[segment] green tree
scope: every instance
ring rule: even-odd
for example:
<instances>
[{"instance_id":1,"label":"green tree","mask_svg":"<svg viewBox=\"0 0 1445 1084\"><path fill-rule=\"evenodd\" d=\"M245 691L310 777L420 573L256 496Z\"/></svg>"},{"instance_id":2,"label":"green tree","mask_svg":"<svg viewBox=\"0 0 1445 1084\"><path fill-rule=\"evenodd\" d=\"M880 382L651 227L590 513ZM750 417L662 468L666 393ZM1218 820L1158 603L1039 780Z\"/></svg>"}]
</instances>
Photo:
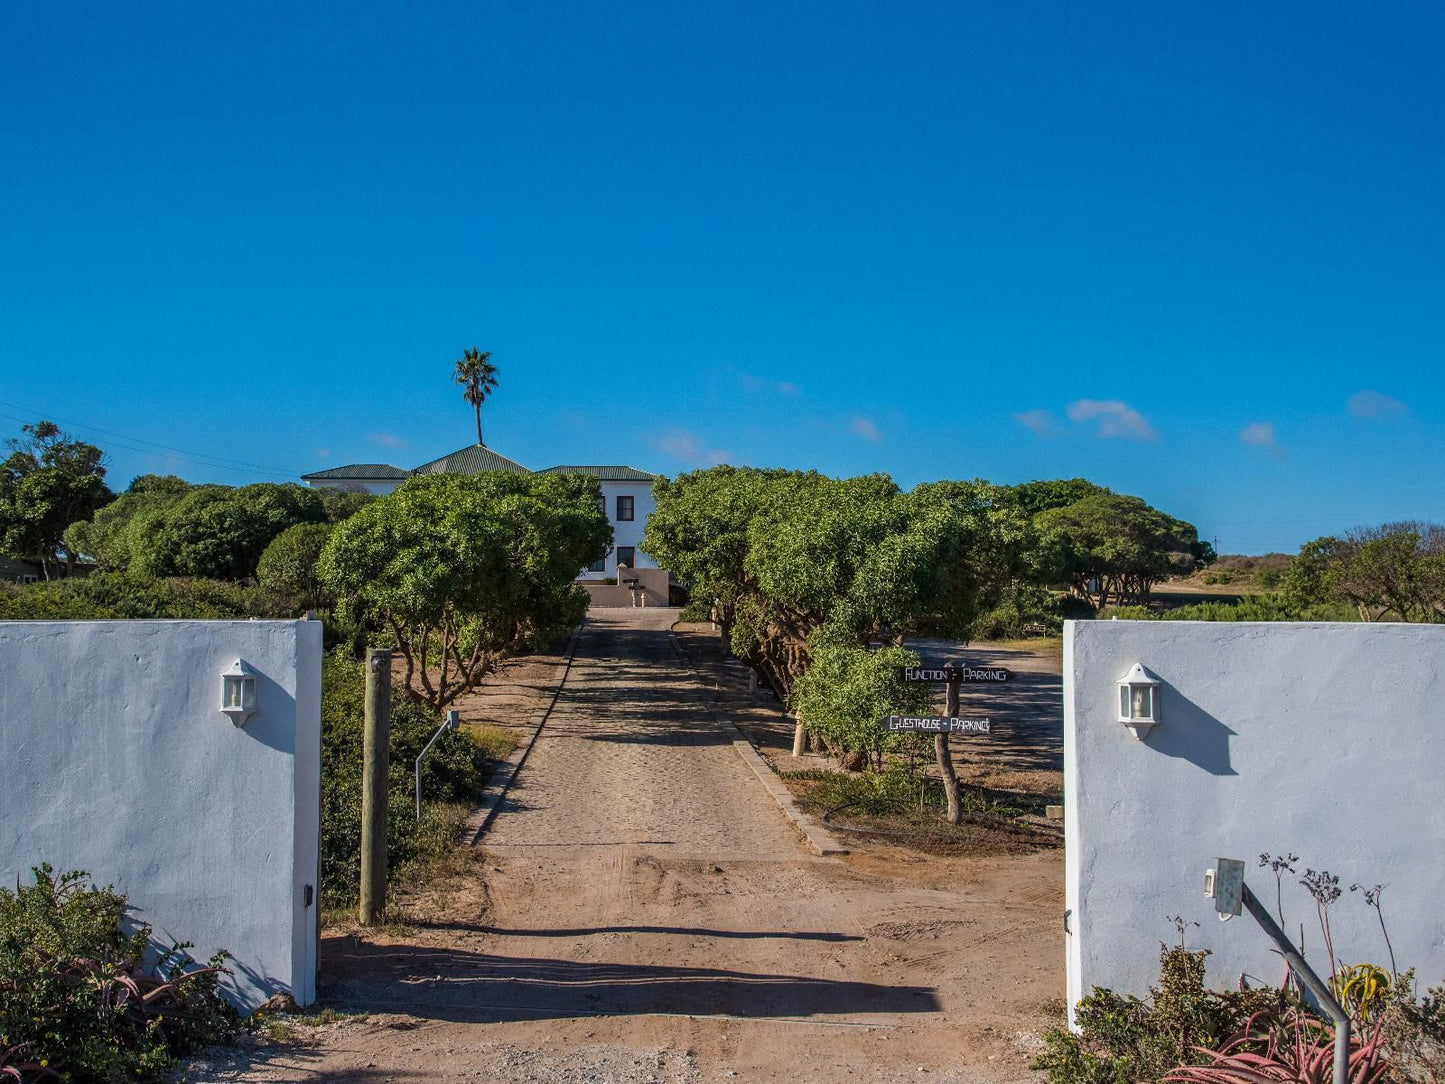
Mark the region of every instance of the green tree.
<instances>
[{"instance_id":1,"label":"green tree","mask_svg":"<svg viewBox=\"0 0 1445 1084\"><path fill-rule=\"evenodd\" d=\"M1404 622L1437 622L1445 620L1445 527L1436 524L1408 521L1352 529L1342 537L1326 536L1305 544L1292 562L1284 580L1284 596L1298 608L1342 602L1354 607L1363 622L1392 617Z\"/></svg>"},{"instance_id":2,"label":"green tree","mask_svg":"<svg viewBox=\"0 0 1445 1084\"><path fill-rule=\"evenodd\" d=\"M921 631L967 637L978 615L1028 567L1025 552L1033 542L1032 526L1006 491L980 482L936 483L904 494L886 475L837 480L817 474L718 467L655 483L657 507L646 525L643 548L693 586L694 594L715 603L732 651L756 668L782 697L810 665L810 637L826 624L861 648L873 640L896 644Z\"/></svg>"},{"instance_id":3,"label":"green tree","mask_svg":"<svg viewBox=\"0 0 1445 1084\"><path fill-rule=\"evenodd\" d=\"M294 484L261 483L235 488L217 485L190 486L177 479L143 476L124 494L87 523L73 525L65 537L107 569L127 571L144 576L191 576L242 581L255 575L260 556L272 539L289 527L299 523L316 523L328 520L328 506L319 492Z\"/></svg>"},{"instance_id":4,"label":"green tree","mask_svg":"<svg viewBox=\"0 0 1445 1084\"><path fill-rule=\"evenodd\" d=\"M1140 498L1100 491L1067 505L1046 510L1035 517L1036 526L1060 545L1064 573L1074 592L1098 608L1113 603L1147 603L1153 585L1167 578L1210 563L1215 558L1212 546L1199 540L1195 526L1154 509Z\"/></svg>"},{"instance_id":5,"label":"green tree","mask_svg":"<svg viewBox=\"0 0 1445 1084\"><path fill-rule=\"evenodd\" d=\"M140 566L164 520L164 513L193 487L176 476L141 475L135 479L124 493L96 511L90 519L72 523L65 532L64 539L71 552L92 558L103 570L118 571Z\"/></svg>"},{"instance_id":6,"label":"green tree","mask_svg":"<svg viewBox=\"0 0 1445 1084\"><path fill-rule=\"evenodd\" d=\"M587 609L587 594L576 582L577 572L606 551L612 532L601 506L598 480L584 475L518 475L492 472L474 475L437 474L410 479L391 494L368 505L337 526L318 560L319 578L328 590L382 622L391 632L405 662L405 684L411 696L441 708L483 680L502 660L579 622Z\"/></svg>"},{"instance_id":7,"label":"green tree","mask_svg":"<svg viewBox=\"0 0 1445 1084\"><path fill-rule=\"evenodd\" d=\"M464 399L474 407L476 422L478 446L484 445L480 417L481 406L496 386L498 369L490 362L491 352L468 348L455 364L454 377L455 383L464 387Z\"/></svg>"},{"instance_id":8,"label":"green tree","mask_svg":"<svg viewBox=\"0 0 1445 1084\"><path fill-rule=\"evenodd\" d=\"M51 567L61 562L72 563L77 554L65 544L66 527L78 520L87 519L113 496L104 481L103 453L98 447L67 437L53 422L43 421L22 427L23 437L7 441L11 453L0 465L0 551L15 557L37 560L46 579L51 579Z\"/></svg>"},{"instance_id":9,"label":"green tree","mask_svg":"<svg viewBox=\"0 0 1445 1084\"><path fill-rule=\"evenodd\" d=\"M273 596L283 607L294 612L309 609L331 608L336 600L321 582L316 567L321 553L335 526L329 523L301 523L289 527L276 536L263 551L257 566L257 584Z\"/></svg>"},{"instance_id":10,"label":"green tree","mask_svg":"<svg viewBox=\"0 0 1445 1084\"><path fill-rule=\"evenodd\" d=\"M880 767L884 750L892 739L883 722L889 714L923 715L929 711L932 689L921 683L904 683L899 676L899 667L919 665L918 654L894 644L874 651L862 648L824 628L814 635L810 644L811 666L794 684L792 704L805 721L808 730L818 735L833 752L842 756L845 767L856 770L865 766L870 758Z\"/></svg>"}]
</instances>

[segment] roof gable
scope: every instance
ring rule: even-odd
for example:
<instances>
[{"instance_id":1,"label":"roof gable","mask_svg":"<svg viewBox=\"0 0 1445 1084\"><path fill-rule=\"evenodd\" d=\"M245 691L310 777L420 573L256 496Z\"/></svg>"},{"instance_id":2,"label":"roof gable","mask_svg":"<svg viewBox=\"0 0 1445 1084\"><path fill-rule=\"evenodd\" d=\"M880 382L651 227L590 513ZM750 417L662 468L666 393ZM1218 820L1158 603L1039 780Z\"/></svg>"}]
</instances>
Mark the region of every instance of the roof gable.
<instances>
[{"instance_id":1,"label":"roof gable","mask_svg":"<svg viewBox=\"0 0 1445 1084\"><path fill-rule=\"evenodd\" d=\"M509 473L528 474L532 473L528 468L481 445L470 445L415 468L412 473L417 475L441 473L472 474L494 471Z\"/></svg>"}]
</instances>

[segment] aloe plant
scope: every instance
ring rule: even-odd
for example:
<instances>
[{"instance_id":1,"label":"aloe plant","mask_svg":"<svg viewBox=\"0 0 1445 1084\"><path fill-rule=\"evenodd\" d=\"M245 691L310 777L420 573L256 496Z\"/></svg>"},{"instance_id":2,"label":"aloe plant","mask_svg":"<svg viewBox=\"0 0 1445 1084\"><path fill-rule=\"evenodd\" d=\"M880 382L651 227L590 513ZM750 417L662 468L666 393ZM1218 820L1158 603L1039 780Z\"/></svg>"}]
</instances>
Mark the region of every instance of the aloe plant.
<instances>
[{"instance_id":1,"label":"aloe plant","mask_svg":"<svg viewBox=\"0 0 1445 1084\"><path fill-rule=\"evenodd\" d=\"M1271 1084L1275 1082L1299 1082L1305 1084L1376 1084L1387 1079L1390 1067L1378 1025L1364 1040L1351 1034L1347 1083L1333 1081L1334 1029L1330 1025L1297 1009L1280 1016L1271 1012L1256 1013L1241 1033L1216 1050L1199 1049L1211 1059L1207 1064L1179 1066L1164 1079L1185 1084Z\"/></svg>"}]
</instances>

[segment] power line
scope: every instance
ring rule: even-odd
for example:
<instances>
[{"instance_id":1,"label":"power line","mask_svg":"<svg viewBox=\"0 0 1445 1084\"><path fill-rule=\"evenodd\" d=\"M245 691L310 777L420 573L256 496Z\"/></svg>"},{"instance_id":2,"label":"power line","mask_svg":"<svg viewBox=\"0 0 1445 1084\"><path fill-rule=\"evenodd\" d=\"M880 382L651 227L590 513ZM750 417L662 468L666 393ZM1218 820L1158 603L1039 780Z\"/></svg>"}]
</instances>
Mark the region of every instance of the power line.
<instances>
[{"instance_id":1,"label":"power line","mask_svg":"<svg viewBox=\"0 0 1445 1084\"><path fill-rule=\"evenodd\" d=\"M73 429L101 434L111 439L107 442L126 450L144 454L163 453L204 467L242 473L258 472L293 479L305 472L298 470L289 470L182 449L59 416L47 411L34 411L20 405L0 400L0 406L23 412L23 416L0 410L0 416L29 425L33 419L52 420Z\"/></svg>"}]
</instances>

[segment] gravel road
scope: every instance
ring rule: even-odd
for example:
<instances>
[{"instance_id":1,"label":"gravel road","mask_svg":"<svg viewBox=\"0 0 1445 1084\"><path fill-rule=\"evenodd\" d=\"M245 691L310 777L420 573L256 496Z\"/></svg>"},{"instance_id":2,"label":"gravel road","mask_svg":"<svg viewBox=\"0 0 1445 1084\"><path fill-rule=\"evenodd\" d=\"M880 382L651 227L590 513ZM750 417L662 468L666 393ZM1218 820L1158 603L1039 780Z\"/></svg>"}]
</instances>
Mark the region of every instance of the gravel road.
<instances>
[{"instance_id":1,"label":"gravel road","mask_svg":"<svg viewBox=\"0 0 1445 1084\"><path fill-rule=\"evenodd\" d=\"M668 632L675 610L592 610L562 695L482 845L484 860L437 921L388 933L338 931L323 946L322 1004L342 1012L367 1015L304 1031L310 1045L265 1043L197 1066L192 1081L443 1081L1024 1080L1039 1031L1054 1022L1047 1002L1062 994L1062 862L1057 851L1004 858L932 858L879 846L839 859L812 856L701 702L702 683L675 651Z\"/></svg>"}]
</instances>

